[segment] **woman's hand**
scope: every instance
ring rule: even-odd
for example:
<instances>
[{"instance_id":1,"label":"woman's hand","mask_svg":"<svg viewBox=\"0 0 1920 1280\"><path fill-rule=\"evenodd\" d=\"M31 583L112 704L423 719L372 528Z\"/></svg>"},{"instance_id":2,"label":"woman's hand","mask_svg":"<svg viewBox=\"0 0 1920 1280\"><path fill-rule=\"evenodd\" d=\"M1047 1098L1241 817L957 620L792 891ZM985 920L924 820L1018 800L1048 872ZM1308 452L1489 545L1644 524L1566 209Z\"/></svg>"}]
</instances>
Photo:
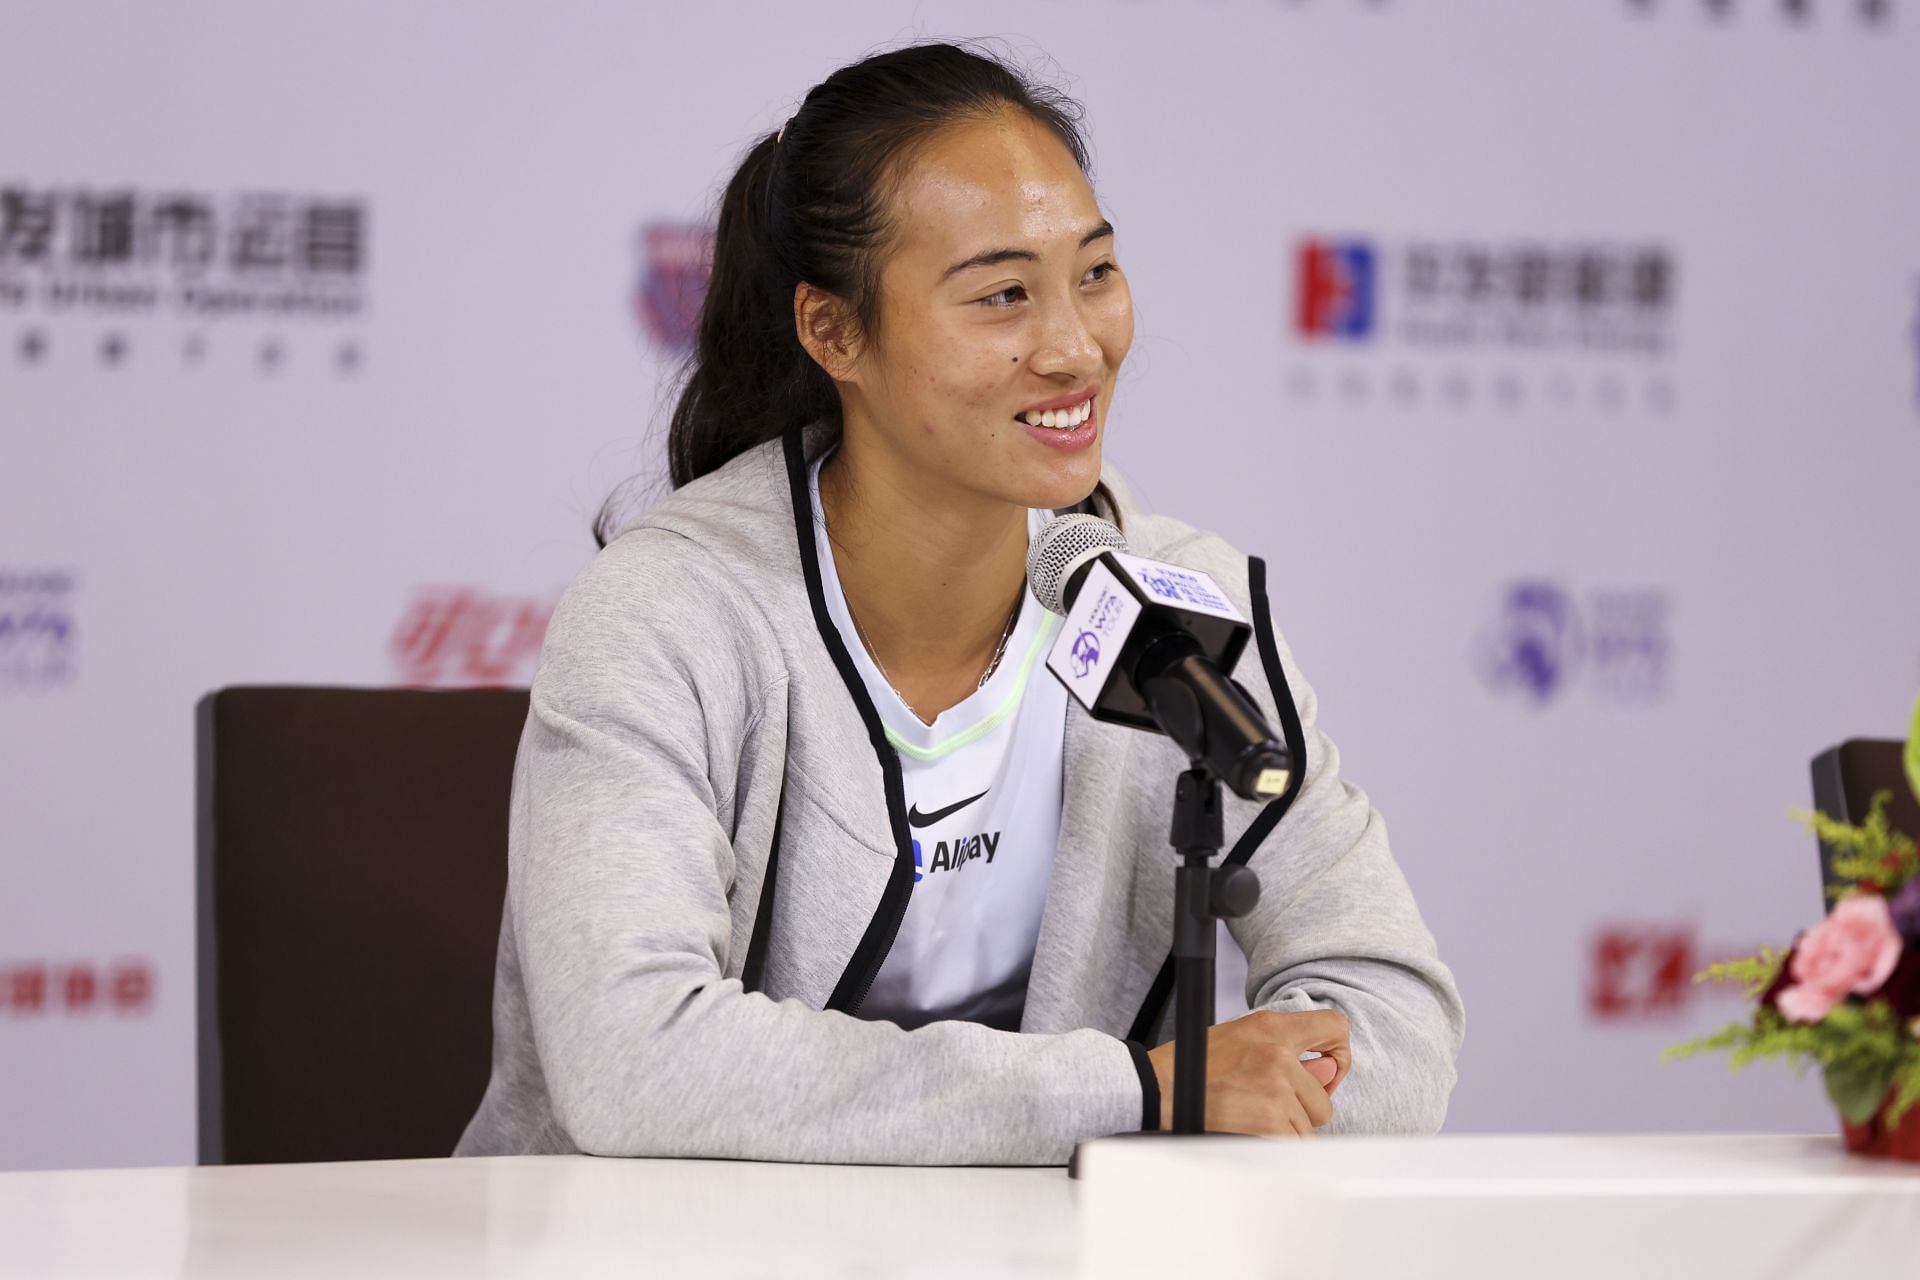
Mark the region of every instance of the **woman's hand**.
<instances>
[{"instance_id":1,"label":"woman's hand","mask_svg":"<svg viewBox=\"0 0 1920 1280\"><path fill-rule=\"evenodd\" d=\"M1317 1009L1297 1012L1261 1010L1210 1028L1207 1054L1206 1127L1209 1131L1306 1136L1332 1119L1331 1097L1351 1067L1349 1023L1337 1011ZM1162 1130L1172 1129L1174 1044L1170 1041L1148 1051L1160 1086ZM1314 1051L1324 1056L1302 1062L1299 1054Z\"/></svg>"}]
</instances>

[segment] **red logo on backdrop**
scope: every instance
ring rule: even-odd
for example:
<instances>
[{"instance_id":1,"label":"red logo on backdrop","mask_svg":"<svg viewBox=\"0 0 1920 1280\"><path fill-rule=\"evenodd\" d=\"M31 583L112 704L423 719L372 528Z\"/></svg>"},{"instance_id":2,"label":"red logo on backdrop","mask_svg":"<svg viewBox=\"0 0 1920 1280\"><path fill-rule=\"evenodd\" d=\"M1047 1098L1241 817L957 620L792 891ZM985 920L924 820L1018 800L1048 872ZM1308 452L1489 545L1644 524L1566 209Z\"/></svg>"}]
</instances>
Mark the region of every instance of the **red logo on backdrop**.
<instances>
[{"instance_id":1,"label":"red logo on backdrop","mask_svg":"<svg viewBox=\"0 0 1920 1280\"><path fill-rule=\"evenodd\" d=\"M550 598L498 596L473 588L429 588L418 591L395 630L389 646L402 684L439 687L502 687L530 684L554 605Z\"/></svg>"},{"instance_id":2,"label":"red logo on backdrop","mask_svg":"<svg viewBox=\"0 0 1920 1280\"><path fill-rule=\"evenodd\" d=\"M91 1015L141 1016L150 1012L154 1003L155 981L152 963L143 959L123 959L102 967L86 961L63 963L39 961L0 966L0 1017L27 1018L59 1014L80 1016Z\"/></svg>"},{"instance_id":3,"label":"red logo on backdrop","mask_svg":"<svg viewBox=\"0 0 1920 1280\"><path fill-rule=\"evenodd\" d=\"M1591 936L1586 997L1589 1015L1598 1020L1625 1020L1667 1017L1685 1012L1697 998L1739 997L1738 985L1696 984L1693 976L1712 962L1752 954L1759 949L1702 945L1697 923L1661 924L1628 923L1603 926Z\"/></svg>"}]
</instances>

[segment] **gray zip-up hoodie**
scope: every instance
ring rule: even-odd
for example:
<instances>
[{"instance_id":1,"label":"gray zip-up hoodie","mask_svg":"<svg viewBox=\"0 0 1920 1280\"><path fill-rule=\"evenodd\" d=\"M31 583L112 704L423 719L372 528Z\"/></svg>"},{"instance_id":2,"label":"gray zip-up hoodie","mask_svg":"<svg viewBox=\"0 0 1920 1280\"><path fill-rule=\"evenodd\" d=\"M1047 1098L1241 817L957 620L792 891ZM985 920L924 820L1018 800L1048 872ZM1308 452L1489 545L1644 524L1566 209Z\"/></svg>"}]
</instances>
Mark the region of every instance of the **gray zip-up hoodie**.
<instances>
[{"instance_id":1,"label":"gray zip-up hoodie","mask_svg":"<svg viewBox=\"0 0 1920 1280\"><path fill-rule=\"evenodd\" d=\"M1158 1125L1159 1097L1144 1047L1170 1039L1174 852L1167 842L1174 782L1188 761L1166 737L1095 720L1068 700L1060 832L1019 1033L951 1020L912 1029L855 1016L904 914L914 869L899 763L824 603L805 468L834 438L819 423L751 449L630 521L564 592L548 628L512 780L508 887L495 978L493 1076L455 1154L583 1153L877 1163L1064 1164L1077 1140ZM1351 1023L1353 1062L1326 1132L1431 1133L1443 1122L1465 1024L1461 1002L1365 794L1340 778L1337 750L1316 727L1316 702L1272 624L1263 562L1177 520L1140 511L1110 462L1090 508L1121 527L1135 553L1207 571L1255 624L1256 639L1234 674L1306 759L1292 793L1261 805L1225 793L1226 860L1250 863L1263 881L1258 908L1229 926L1248 958L1247 999L1253 1009L1337 1008Z\"/></svg>"}]
</instances>

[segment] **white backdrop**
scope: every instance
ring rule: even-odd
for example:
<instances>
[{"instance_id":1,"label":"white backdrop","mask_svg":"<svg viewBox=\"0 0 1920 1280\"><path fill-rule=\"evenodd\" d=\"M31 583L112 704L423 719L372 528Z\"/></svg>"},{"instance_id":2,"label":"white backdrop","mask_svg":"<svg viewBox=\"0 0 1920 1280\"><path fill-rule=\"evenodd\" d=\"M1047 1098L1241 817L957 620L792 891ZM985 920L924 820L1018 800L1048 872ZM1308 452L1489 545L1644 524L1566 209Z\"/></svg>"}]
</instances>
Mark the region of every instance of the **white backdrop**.
<instances>
[{"instance_id":1,"label":"white backdrop","mask_svg":"<svg viewBox=\"0 0 1920 1280\"><path fill-rule=\"evenodd\" d=\"M1920 679L1920 601L1911 564L1920 442L1919 6L1891 0L1297 0L1061 0L1052 4L377 5L0 3L14 57L0 83L0 1167L190 1162L193 1157L192 703L228 683L525 683L551 601L592 552L587 523L610 486L636 471L657 479L675 317L718 183L819 77L872 49L923 36L992 36L1087 104L1099 191L1138 310L1109 447L1146 501L1269 558L1278 613L1353 777L1372 795L1470 1009L1452 1130L1826 1129L1819 1085L1774 1069L1656 1064L1658 1047L1734 1015L1736 1004L1683 981L1710 956L1788 938L1820 909L1812 843L1784 813L1808 801L1807 760L1844 736L1896 736Z\"/></svg>"}]
</instances>

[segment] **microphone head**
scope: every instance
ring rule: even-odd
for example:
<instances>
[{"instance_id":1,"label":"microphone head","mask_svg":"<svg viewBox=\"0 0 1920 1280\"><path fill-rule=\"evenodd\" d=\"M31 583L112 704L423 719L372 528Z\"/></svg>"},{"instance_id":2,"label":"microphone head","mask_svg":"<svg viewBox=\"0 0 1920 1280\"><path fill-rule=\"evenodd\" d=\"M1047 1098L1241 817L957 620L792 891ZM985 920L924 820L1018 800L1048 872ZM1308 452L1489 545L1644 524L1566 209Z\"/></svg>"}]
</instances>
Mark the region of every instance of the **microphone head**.
<instances>
[{"instance_id":1,"label":"microphone head","mask_svg":"<svg viewBox=\"0 0 1920 1280\"><path fill-rule=\"evenodd\" d=\"M1050 611L1064 615L1071 603L1066 597L1070 579L1079 567L1105 551L1125 551L1128 545L1121 531L1110 522L1091 514L1073 513L1057 517L1044 526L1033 539L1027 560L1027 574L1031 591L1038 602Z\"/></svg>"}]
</instances>

